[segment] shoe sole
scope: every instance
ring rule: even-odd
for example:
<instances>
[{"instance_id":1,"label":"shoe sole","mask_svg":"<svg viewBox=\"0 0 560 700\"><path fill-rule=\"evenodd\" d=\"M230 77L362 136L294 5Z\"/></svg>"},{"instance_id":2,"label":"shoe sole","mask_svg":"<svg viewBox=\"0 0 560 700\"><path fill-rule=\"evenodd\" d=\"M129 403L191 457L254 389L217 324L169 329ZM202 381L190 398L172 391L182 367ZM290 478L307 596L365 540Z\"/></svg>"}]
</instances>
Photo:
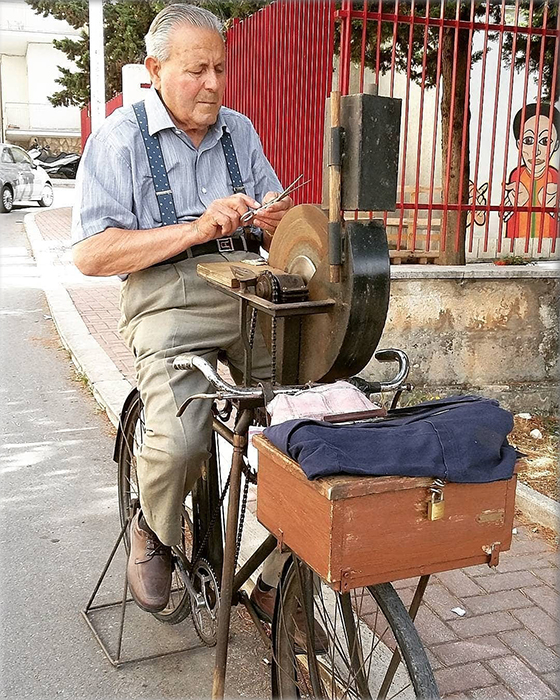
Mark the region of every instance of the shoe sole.
<instances>
[{"instance_id":1,"label":"shoe sole","mask_svg":"<svg viewBox=\"0 0 560 700\"><path fill-rule=\"evenodd\" d=\"M169 600L161 607L147 607L141 603L135 595L132 589L129 584L128 589L136 605L143 611L150 613L158 613L163 611L168 606Z\"/></svg>"},{"instance_id":2,"label":"shoe sole","mask_svg":"<svg viewBox=\"0 0 560 700\"><path fill-rule=\"evenodd\" d=\"M272 624L272 617L265 612L257 603L250 599L249 599L258 616L260 620L269 624Z\"/></svg>"}]
</instances>

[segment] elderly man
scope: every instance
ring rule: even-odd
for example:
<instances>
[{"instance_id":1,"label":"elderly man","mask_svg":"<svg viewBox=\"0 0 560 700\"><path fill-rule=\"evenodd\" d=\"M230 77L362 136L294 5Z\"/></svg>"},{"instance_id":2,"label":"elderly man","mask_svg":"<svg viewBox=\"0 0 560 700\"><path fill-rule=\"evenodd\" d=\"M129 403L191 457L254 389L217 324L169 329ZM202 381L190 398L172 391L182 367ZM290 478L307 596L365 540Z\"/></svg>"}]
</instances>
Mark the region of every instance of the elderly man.
<instances>
[{"instance_id":1,"label":"elderly man","mask_svg":"<svg viewBox=\"0 0 560 700\"><path fill-rule=\"evenodd\" d=\"M152 613L163 609L168 601L171 578L171 546L181 542L181 504L199 476L208 452L211 430L210 407L201 403L191 406L179 421L175 413L187 396L210 389L200 372L176 372L172 362L179 353L195 352L215 364L219 350L224 351L232 367L243 368L243 347L239 335L237 302L208 286L196 276L197 262L234 261L258 256L259 239L245 240L239 217L275 196L282 187L263 151L257 134L248 118L221 105L226 81L224 44L218 19L206 10L183 4L167 5L155 18L146 37L147 57L145 62L153 84L144 102L117 110L88 141L78 174L73 224L74 262L85 275L122 277L120 332L134 354L139 390L145 407L146 439L136 463L142 511L132 521L128 573L131 592L140 607ZM259 242L266 247L291 202L286 199L271 206L254 219L255 232L264 238ZM270 360L261 336L254 341L253 376L261 380L270 376ZM257 591L257 604L266 618L273 609L275 574L264 576L265 582Z\"/></svg>"}]
</instances>

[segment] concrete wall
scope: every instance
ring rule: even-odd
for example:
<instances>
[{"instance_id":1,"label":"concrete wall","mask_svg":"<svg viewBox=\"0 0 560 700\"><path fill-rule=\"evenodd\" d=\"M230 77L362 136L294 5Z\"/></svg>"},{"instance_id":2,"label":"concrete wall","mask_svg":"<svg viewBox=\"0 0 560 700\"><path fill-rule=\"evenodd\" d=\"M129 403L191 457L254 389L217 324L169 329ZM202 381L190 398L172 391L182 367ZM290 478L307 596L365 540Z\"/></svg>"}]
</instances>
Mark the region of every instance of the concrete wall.
<instances>
[{"instance_id":1,"label":"concrete wall","mask_svg":"<svg viewBox=\"0 0 560 700\"><path fill-rule=\"evenodd\" d=\"M75 67L62 52L54 48L51 44L29 43L27 50L27 63L29 106L29 120L31 129L58 130L80 130L80 111L78 107L55 107L48 101L48 97L63 88L54 81L61 76L59 66L71 69Z\"/></svg>"},{"instance_id":2,"label":"concrete wall","mask_svg":"<svg viewBox=\"0 0 560 700\"><path fill-rule=\"evenodd\" d=\"M558 407L558 303L560 284L557 270L534 266L507 268L481 264L461 269L431 266L405 266L392 268L391 298L387 324L378 348L397 347L408 353L411 363L410 380L419 394L432 395L447 395L454 392L473 392L495 397L513 411L555 411ZM374 359L362 374L371 379L390 376L389 372Z\"/></svg>"},{"instance_id":3,"label":"concrete wall","mask_svg":"<svg viewBox=\"0 0 560 700\"><path fill-rule=\"evenodd\" d=\"M1 59L2 98L4 103L27 103L29 100L28 93L27 66L25 56L9 55L3 55ZM10 124L10 116L14 122L18 115L5 114L6 123Z\"/></svg>"}]
</instances>

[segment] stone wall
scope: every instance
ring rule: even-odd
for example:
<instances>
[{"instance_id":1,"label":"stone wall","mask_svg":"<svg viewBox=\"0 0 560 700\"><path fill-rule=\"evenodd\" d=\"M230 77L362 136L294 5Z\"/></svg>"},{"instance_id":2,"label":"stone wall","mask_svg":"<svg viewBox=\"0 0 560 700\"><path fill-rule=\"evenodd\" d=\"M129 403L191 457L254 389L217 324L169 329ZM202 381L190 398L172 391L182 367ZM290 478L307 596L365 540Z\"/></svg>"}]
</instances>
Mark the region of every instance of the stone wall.
<instances>
[{"instance_id":1,"label":"stone wall","mask_svg":"<svg viewBox=\"0 0 560 700\"><path fill-rule=\"evenodd\" d=\"M418 396L447 395L454 392L474 392L497 398L513 411L553 411L558 409L558 313L559 281L557 263L518 266L498 267L486 264L469 265L464 268L429 266L392 266L391 298L386 327L378 348L395 347L405 350L411 361L410 381L414 384ZM371 379L390 376L392 370L373 360L361 374Z\"/></svg>"}]
</instances>

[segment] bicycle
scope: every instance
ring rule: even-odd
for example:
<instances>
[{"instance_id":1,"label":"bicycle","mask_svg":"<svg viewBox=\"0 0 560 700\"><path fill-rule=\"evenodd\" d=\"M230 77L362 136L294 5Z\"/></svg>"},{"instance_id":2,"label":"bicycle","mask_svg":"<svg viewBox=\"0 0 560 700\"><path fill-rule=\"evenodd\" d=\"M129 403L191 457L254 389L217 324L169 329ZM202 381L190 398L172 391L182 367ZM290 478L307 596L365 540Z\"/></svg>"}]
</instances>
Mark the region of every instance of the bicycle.
<instances>
[{"instance_id":1,"label":"bicycle","mask_svg":"<svg viewBox=\"0 0 560 700\"><path fill-rule=\"evenodd\" d=\"M293 553L284 568L277 593L274 617L270 628L266 630L242 587L278 544L271 533L236 572L249 484L257 480L246 459L248 430L265 404L263 387L236 387L225 382L208 362L194 355L182 355L175 360L175 369L200 370L215 389L215 393L192 396L187 403L199 399L212 399L214 403L211 457L183 511L184 534L182 546L173 548L174 565L172 593L167 609L153 615L162 622L174 624L192 614L195 629L204 643L210 646L217 645L213 697L223 697L231 605L243 603L272 652L271 679L273 696L281 698L316 697L439 698L430 664L413 622L430 576L421 576L411 607L407 610L391 584L385 583L341 593L334 591ZM115 452L119 473L119 509L123 528L138 506L138 489L135 472L135 454L141 444L143 429L142 405L138 393L133 390L124 406ZM404 388L408 371L408 358L399 350L382 350L373 355L382 362L397 361L400 369L390 382L362 383L360 388L368 393L395 391L391 407L395 407ZM224 464L224 445L233 446L230 470L224 485L220 485L220 471ZM268 394L293 393L306 389L301 386L289 387L275 385ZM229 501L225 541L222 508L229 488Z\"/></svg>"}]
</instances>

